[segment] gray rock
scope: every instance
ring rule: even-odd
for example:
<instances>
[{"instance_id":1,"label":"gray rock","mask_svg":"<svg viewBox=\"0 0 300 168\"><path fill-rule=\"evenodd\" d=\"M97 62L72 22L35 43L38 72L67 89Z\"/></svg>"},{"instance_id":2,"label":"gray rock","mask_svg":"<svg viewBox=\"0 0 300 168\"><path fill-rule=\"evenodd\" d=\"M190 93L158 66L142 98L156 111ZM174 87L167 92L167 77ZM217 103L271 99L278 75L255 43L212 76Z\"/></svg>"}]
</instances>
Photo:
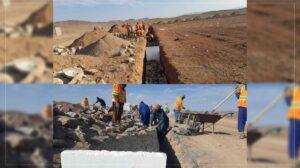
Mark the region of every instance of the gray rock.
<instances>
[{"instance_id":1,"label":"gray rock","mask_svg":"<svg viewBox=\"0 0 300 168\"><path fill-rule=\"evenodd\" d=\"M80 123L80 121L74 118L72 118L65 116L59 116L57 120L59 122L63 125L61 126L72 128L76 128Z\"/></svg>"},{"instance_id":2,"label":"gray rock","mask_svg":"<svg viewBox=\"0 0 300 168\"><path fill-rule=\"evenodd\" d=\"M38 134L37 130L33 129L35 128L25 126L21 126L21 127L16 128L16 130L26 135L32 136L36 136Z\"/></svg>"},{"instance_id":3,"label":"gray rock","mask_svg":"<svg viewBox=\"0 0 300 168\"><path fill-rule=\"evenodd\" d=\"M80 116L74 112L66 112L66 115L73 118L78 118Z\"/></svg>"}]
</instances>

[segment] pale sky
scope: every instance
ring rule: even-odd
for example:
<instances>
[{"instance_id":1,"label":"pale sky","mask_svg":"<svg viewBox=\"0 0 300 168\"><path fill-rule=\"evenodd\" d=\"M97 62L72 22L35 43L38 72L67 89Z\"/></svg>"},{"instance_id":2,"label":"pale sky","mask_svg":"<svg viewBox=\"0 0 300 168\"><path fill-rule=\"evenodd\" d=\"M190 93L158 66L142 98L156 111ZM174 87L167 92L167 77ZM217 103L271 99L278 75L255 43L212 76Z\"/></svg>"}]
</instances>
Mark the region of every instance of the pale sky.
<instances>
[{"instance_id":1,"label":"pale sky","mask_svg":"<svg viewBox=\"0 0 300 168\"><path fill-rule=\"evenodd\" d=\"M168 17L173 17L185 14L221 10L230 9L247 8L247 0L179 0L54 0L54 21L73 20L98 21L124 20L131 19L147 18Z\"/></svg>"},{"instance_id":2,"label":"pale sky","mask_svg":"<svg viewBox=\"0 0 300 168\"><path fill-rule=\"evenodd\" d=\"M0 85L0 110L17 110L22 112L33 113L39 112L45 105L50 104L54 101L65 101L73 103L80 103L82 99L86 97L93 103L97 96L101 97L106 101L107 105L111 105L111 95L112 85L49 85L45 84L21 85ZM237 86L234 84L213 84L177 85L170 84L166 85L127 85L127 101L131 104L138 104L141 100L148 104L153 104L158 103L163 105L167 103L172 107L176 96L187 95L183 105L188 109L195 111L209 111L221 100ZM280 94L282 94L284 90L290 84L284 83L273 84L270 83L266 84L248 84L248 120L249 122L267 105L276 97ZM280 100L258 123L260 125L287 125L287 112L288 108L284 100ZM237 111L235 95L233 96L219 109L226 111Z\"/></svg>"}]
</instances>

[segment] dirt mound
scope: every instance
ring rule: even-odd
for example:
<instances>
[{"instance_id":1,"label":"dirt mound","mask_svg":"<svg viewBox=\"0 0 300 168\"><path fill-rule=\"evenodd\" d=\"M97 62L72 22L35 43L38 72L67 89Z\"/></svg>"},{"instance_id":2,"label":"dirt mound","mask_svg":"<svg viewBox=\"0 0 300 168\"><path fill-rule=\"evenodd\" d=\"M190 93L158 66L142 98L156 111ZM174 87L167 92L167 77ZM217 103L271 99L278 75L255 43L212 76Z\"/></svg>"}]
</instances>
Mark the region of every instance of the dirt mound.
<instances>
[{"instance_id":1,"label":"dirt mound","mask_svg":"<svg viewBox=\"0 0 300 168\"><path fill-rule=\"evenodd\" d=\"M116 24L112 26L109 31L111 33L126 34L127 34L127 29L126 28L121 26L117 24Z\"/></svg>"},{"instance_id":2,"label":"dirt mound","mask_svg":"<svg viewBox=\"0 0 300 168\"><path fill-rule=\"evenodd\" d=\"M99 30L95 30L88 32L84 33L82 36L75 40L74 41L69 47L69 48L73 47L78 48L83 48L91 44L96 42L98 40L102 38L109 33L102 29Z\"/></svg>"},{"instance_id":3,"label":"dirt mound","mask_svg":"<svg viewBox=\"0 0 300 168\"><path fill-rule=\"evenodd\" d=\"M107 34L109 35L106 35L102 38L94 43L86 47L81 50L77 50L79 51L75 53L78 54L95 56L119 56L123 55L122 52L123 51L125 52L128 45L129 47L130 43L130 42L114 36L111 34Z\"/></svg>"},{"instance_id":4,"label":"dirt mound","mask_svg":"<svg viewBox=\"0 0 300 168\"><path fill-rule=\"evenodd\" d=\"M35 27L40 28L41 28L50 24L53 22L53 3L54 2L50 1L48 3L38 10L30 15L29 18L22 23L21 26L32 25Z\"/></svg>"}]
</instances>

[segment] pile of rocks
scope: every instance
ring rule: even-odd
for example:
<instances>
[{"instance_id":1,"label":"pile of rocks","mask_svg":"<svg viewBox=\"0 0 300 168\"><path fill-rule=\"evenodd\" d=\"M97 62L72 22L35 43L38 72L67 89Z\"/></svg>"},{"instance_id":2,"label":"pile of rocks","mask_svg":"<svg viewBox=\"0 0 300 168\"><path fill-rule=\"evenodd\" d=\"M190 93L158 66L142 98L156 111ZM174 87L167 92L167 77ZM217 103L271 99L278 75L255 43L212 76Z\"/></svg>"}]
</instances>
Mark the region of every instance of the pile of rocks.
<instances>
[{"instance_id":1,"label":"pile of rocks","mask_svg":"<svg viewBox=\"0 0 300 168\"><path fill-rule=\"evenodd\" d=\"M21 167L25 165L32 167L52 167L52 156L53 152L52 147L52 130L53 126L52 124L52 120L45 120L38 115L34 114L29 114L17 112L9 111L3 112L5 111L0 111L0 142L1 156L0 167L4 167L5 162L6 160L6 166L17 167Z\"/></svg>"},{"instance_id":2,"label":"pile of rocks","mask_svg":"<svg viewBox=\"0 0 300 168\"><path fill-rule=\"evenodd\" d=\"M53 32L53 3L54 2L50 1L38 10L34 12L23 22L18 25L4 25L0 27L0 34L4 34L7 37L12 38L16 38L30 36L36 35L41 36L52 36Z\"/></svg>"},{"instance_id":3,"label":"pile of rocks","mask_svg":"<svg viewBox=\"0 0 300 168\"><path fill-rule=\"evenodd\" d=\"M48 82L52 81L52 63L47 60L48 59L39 53L34 56L21 58L13 60L14 61L9 62L4 65L0 66L0 83L25 83L44 82Z\"/></svg>"},{"instance_id":4,"label":"pile of rocks","mask_svg":"<svg viewBox=\"0 0 300 168\"><path fill-rule=\"evenodd\" d=\"M2 26L0 26L0 34L4 34L6 37L11 38L17 38L21 37L32 36L33 30L34 30L33 26L29 25L27 25L24 27L20 26L4 25Z\"/></svg>"},{"instance_id":5,"label":"pile of rocks","mask_svg":"<svg viewBox=\"0 0 300 168\"><path fill-rule=\"evenodd\" d=\"M54 139L53 146L55 151L54 158L55 162L59 163L59 153L65 149L80 149L113 150L122 150L126 151L143 150L147 150L145 146L141 147L140 143L148 144L149 138L146 134L152 134L153 140L157 141L156 133L153 128L144 129L140 123L135 111L128 111L123 113L121 124L114 126L112 124L112 113L108 109L94 108L91 110L84 111L83 107L79 104L74 104L63 102L54 102ZM158 151L159 149L158 144L152 143L146 147L151 151ZM138 142L132 139L137 136L141 139L145 138L145 140Z\"/></svg>"},{"instance_id":6,"label":"pile of rocks","mask_svg":"<svg viewBox=\"0 0 300 168\"><path fill-rule=\"evenodd\" d=\"M155 60L151 60L146 62L145 82L147 84L166 84L167 82L166 76L165 76L163 68L159 62Z\"/></svg>"},{"instance_id":7,"label":"pile of rocks","mask_svg":"<svg viewBox=\"0 0 300 168\"><path fill-rule=\"evenodd\" d=\"M56 72L53 75L53 83L56 84L96 84L96 80L95 82L91 77L88 76L93 75L99 72L97 69L85 69L85 68L81 66L76 66L78 67L74 67L63 69L62 71ZM102 80L101 83L105 84L106 82Z\"/></svg>"},{"instance_id":8,"label":"pile of rocks","mask_svg":"<svg viewBox=\"0 0 300 168\"><path fill-rule=\"evenodd\" d=\"M68 47L58 46L54 46L53 49L53 53L57 55L63 55L61 56L68 55L75 55L77 50L79 49L75 47Z\"/></svg>"}]
</instances>

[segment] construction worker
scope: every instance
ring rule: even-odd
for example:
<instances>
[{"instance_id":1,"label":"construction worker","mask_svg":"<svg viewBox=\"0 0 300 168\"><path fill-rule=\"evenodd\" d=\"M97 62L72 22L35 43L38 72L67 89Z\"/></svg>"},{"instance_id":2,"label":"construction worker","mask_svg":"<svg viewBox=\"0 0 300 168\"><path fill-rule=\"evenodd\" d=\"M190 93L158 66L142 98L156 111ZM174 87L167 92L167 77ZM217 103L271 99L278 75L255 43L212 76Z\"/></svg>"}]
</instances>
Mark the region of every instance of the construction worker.
<instances>
[{"instance_id":1,"label":"construction worker","mask_svg":"<svg viewBox=\"0 0 300 168\"><path fill-rule=\"evenodd\" d=\"M164 142L166 134L168 133L170 129L169 124L169 118L164 110L163 110L161 105L157 104L153 106L153 110L158 114L158 125L156 129L157 131L159 142L162 143Z\"/></svg>"},{"instance_id":2,"label":"construction worker","mask_svg":"<svg viewBox=\"0 0 300 168\"><path fill-rule=\"evenodd\" d=\"M105 109L106 108L106 104L104 100L102 98L98 97L97 96L96 101L93 105L93 108L96 113L99 109L100 108L101 109ZM95 105L100 104L97 106Z\"/></svg>"},{"instance_id":3,"label":"construction worker","mask_svg":"<svg viewBox=\"0 0 300 168\"><path fill-rule=\"evenodd\" d=\"M42 111L41 115L44 120L47 120L52 119L53 111L52 110L52 106L50 105L45 106L42 110Z\"/></svg>"},{"instance_id":4,"label":"construction worker","mask_svg":"<svg viewBox=\"0 0 300 168\"><path fill-rule=\"evenodd\" d=\"M121 122L121 118L123 111L124 104L126 101L126 91L125 89L127 85L125 84L114 84L113 87L112 97L113 109L113 118L112 120L113 124L120 124Z\"/></svg>"},{"instance_id":5,"label":"construction worker","mask_svg":"<svg viewBox=\"0 0 300 168\"><path fill-rule=\"evenodd\" d=\"M83 108L83 112L86 113L89 108L89 103L88 98L84 98L81 103L81 104Z\"/></svg>"},{"instance_id":6,"label":"construction worker","mask_svg":"<svg viewBox=\"0 0 300 168\"><path fill-rule=\"evenodd\" d=\"M149 126L150 120L150 110L149 106L142 101L143 102L140 102L139 106L139 110L140 118L144 128L147 128Z\"/></svg>"},{"instance_id":7,"label":"construction worker","mask_svg":"<svg viewBox=\"0 0 300 168\"><path fill-rule=\"evenodd\" d=\"M183 100L185 99L185 95L182 96L178 97L177 97L175 101L174 107L173 107L175 122L175 127L177 122L178 123L180 115L181 110L186 108L183 106Z\"/></svg>"},{"instance_id":8,"label":"construction worker","mask_svg":"<svg viewBox=\"0 0 300 168\"><path fill-rule=\"evenodd\" d=\"M247 138L244 132L245 131L245 127L247 119L247 85L245 84L240 84L235 90L235 94L238 100L237 99L238 113L238 130L240 138L241 139Z\"/></svg>"},{"instance_id":9,"label":"construction worker","mask_svg":"<svg viewBox=\"0 0 300 168\"><path fill-rule=\"evenodd\" d=\"M168 114L169 113L171 108L170 107L167 103L165 106L165 112Z\"/></svg>"},{"instance_id":10,"label":"construction worker","mask_svg":"<svg viewBox=\"0 0 300 168\"><path fill-rule=\"evenodd\" d=\"M296 164L295 167L300 167L300 162L299 160L295 163L299 156L300 142L300 86L298 85L296 86L290 87L286 89L285 94L285 98L286 102L289 107L288 113L289 125L288 150L289 156L292 161L292 162Z\"/></svg>"}]
</instances>

